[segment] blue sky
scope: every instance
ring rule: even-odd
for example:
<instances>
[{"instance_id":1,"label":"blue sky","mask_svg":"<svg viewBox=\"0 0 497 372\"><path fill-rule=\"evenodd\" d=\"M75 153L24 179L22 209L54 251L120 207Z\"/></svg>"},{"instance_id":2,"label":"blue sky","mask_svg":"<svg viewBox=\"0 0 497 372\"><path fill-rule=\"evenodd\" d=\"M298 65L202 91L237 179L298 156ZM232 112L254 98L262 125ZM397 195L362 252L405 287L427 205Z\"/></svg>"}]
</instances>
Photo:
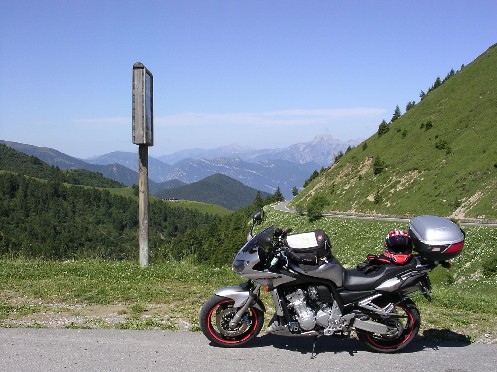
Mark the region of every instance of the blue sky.
<instances>
[{"instance_id":1,"label":"blue sky","mask_svg":"<svg viewBox=\"0 0 497 372\"><path fill-rule=\"evenodd\" d=\"M404 111L408 101L419 101L419 91L428 89L438 76L442 78L451 70L468 64L497 41L497 1L421 0L362 1L358 0L300 1L171 0L167 1L83 0L0 0L0 139L55 148L70 155L84 158L113 151L137 151L131 140L131 77L133 64L139 60L154 74L154 146L150 148L150 155L162 155L188 148L210 148L234 144L259 148L274 148L311 140L318 134L327 133L341 140L365 139L374 133L383 119L389 121L397 104Z\"/></svg>"}]
</instances>

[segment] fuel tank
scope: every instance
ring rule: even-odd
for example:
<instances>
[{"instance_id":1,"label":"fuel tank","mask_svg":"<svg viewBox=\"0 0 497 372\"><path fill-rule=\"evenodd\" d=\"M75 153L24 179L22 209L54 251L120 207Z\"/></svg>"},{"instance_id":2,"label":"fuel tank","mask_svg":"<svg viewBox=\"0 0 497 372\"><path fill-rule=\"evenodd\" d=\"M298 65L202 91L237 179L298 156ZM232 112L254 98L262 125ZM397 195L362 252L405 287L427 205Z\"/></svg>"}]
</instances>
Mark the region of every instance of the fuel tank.
<instances>
[{"instance_id":1,"label":"fuel tank","mask_svg":"<svg viewBox=\"0 0 497 372\"><path fill-rule=\"evenodd\" d=\"M329 280L335 283L336 287L342 287L343 281L344 268L336 258L332 257L322 264L318 266L301 265L297 266L297 270L308 276Z\"/></svg>"}]
</instances>

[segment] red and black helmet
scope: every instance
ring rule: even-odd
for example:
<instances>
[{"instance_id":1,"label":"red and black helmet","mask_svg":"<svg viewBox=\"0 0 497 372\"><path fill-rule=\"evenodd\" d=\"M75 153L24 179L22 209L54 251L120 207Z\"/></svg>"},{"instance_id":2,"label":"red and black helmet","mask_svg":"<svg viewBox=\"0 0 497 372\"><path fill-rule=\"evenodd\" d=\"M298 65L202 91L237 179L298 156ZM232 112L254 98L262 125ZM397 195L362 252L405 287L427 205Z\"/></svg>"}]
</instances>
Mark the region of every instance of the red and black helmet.
<instances>
[{"instance_id":1,"label":"red and black helmet","mask_svg":"<svg viewBox=\"0 0 497 372\"><path fill-rule=\"evenodd\" d=\"M396 263L401 264L405 263L411 258L413 246L411 238L407 232L400 230L390 231L386 237L384 245L385 247L385 255L391 259Z\"/></svg>"}]
</instances>

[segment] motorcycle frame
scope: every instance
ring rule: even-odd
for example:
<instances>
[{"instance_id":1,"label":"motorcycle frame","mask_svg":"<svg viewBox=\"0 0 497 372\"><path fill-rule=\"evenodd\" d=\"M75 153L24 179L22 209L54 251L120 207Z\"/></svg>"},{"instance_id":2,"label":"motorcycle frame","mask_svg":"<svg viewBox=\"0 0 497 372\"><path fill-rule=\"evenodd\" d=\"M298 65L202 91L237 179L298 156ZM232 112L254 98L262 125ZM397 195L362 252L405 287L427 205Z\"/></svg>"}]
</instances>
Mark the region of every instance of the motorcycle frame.
<instances>
[{"instance_id":1,"label":"motorcycle frame","mask_svg":"<svg viewBox=\"0 0 497 372\"><path fill-rule=\"evenodd\" d=\"M371 326L371 332L385 333L388 329L382 325L373 326L371 322L363 321L350 316L349 309L361 309L366 314L376 318L390 316L391 308L406 299L408 294L418 291L430 300L431 284L427 274L438 265L434 263L419 264L415 269L387 280L374 289L365 291L350 291L337 287L334 282L329 280L305 275L292 269L296 265L290 265L288 270L284 269L280 270L280 274L287 278L280 281L280 277L276 277L277 285L272 285L272 280L268 278L257 278L264 283L256 283L257 279L251 279L237 286L230 286L218 289L214 293L219 296L232 299L234 303L234 307L239 308L236 314L230 322L230 326L235 326L242 318L244 313L252 306L265 313L266 309L260 298L260 290L263 284L271 295L277 316L284 318L287 324L291 324L291 320L286 303L282 298L284 287L312 284L324 285L329 289L334 300L343 316L348 316L347 327L354 318L353 327L364 329ZM379 297L383 297L390 303L383 308L371 302ZM345 302L343 297L347 297L350 299Z\"/></svg>"}]
</instances>

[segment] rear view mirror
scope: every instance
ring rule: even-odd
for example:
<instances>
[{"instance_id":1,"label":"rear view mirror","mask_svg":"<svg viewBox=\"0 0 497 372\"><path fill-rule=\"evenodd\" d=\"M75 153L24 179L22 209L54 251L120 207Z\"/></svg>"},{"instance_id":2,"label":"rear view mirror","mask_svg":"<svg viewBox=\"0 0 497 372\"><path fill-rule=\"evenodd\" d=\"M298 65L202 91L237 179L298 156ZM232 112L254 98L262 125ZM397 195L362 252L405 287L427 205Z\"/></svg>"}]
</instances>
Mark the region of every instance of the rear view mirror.
<instances>
[{"instance_id":1,"label":"rear view mirror","mask_svg":"<svg viewBox=\"0 0 497 372\"><path fill-rule=\"evenodd\" d=\"M261 208L261 210L258 210L253 216L253 224L258 223L262 222L262 221L264 217L264 212Z\"/></svg>"}]
</instances>

